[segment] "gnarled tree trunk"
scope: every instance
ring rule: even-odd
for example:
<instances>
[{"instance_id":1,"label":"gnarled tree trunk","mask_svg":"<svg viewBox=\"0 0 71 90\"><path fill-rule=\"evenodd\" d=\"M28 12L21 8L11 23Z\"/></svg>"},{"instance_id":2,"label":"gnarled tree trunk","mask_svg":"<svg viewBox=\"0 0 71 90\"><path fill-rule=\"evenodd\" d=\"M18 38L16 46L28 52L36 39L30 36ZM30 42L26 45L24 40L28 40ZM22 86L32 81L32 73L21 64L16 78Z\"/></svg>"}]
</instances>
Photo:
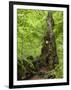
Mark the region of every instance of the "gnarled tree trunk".
<instances>
[{"instance_id":1,"label":"gnarled tree trunk","mask_svg":"<svg viewBox=\"0 0 71 90\"><path fill-rule=\"evenodd\" d=\"M52 11L48 11L48 15L46 21L47 19L47 27L48 29L46 34L44 38L44 41L43 46L41 50L41 55L40 56L42 63L46 66L47 65L49 70L52 70L54 67L56 63L57 65L58 61L58 60L56 48L55 36L53 31L54 25L54 21L52 15Z\"/></svg>"}]
</instances>

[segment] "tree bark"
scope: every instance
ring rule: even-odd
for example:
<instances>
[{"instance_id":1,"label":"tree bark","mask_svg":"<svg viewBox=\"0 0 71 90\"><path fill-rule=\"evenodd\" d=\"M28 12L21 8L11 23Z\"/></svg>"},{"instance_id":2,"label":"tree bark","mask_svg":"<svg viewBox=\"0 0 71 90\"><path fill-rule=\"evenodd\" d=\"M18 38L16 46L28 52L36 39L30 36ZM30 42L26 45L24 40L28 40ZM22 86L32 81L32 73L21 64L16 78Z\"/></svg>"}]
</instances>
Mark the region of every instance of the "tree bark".
<instances>
[{"instance_id":1,"label":"tree bark","mask_svg":"<svg viewBox=\"0 0 71 90\"><path fill-rule=\"evenodd\" d=\"M52 11L48 11L48 15L46 21L47 19L47 27L48 29L46 34L44 38L44 41L43 46L41 50L41 54L40 57L42 62L45 66L48 65L49 70L53 69L56 63L57 65L58 61L56 46L55 37L53 30L54 28L54 21L52 15Z\"/></svg>"}]
</instances>

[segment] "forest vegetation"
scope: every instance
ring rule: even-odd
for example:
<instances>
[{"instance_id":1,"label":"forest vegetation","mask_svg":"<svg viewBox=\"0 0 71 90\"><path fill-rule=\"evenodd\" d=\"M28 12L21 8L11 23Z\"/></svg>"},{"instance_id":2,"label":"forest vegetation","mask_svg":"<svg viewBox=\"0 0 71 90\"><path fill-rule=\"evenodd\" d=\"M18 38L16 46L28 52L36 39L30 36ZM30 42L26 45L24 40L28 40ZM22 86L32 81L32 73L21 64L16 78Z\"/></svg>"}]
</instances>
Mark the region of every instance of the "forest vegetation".
<instances>
[{"instance_id":1,"label":"forest vegetation","mask_svg":"<svg viewBox=\"0 0 71 90\"><path fill-rule=\"evenodd\" d=\"M52 79L63 78L63 12L61 11L57 11L41 10L35 10L27 9L29 10L23 9L18 9L17 12L17 79L20 80L25 80L42 79Z\"/></svg>"}]
</instances>

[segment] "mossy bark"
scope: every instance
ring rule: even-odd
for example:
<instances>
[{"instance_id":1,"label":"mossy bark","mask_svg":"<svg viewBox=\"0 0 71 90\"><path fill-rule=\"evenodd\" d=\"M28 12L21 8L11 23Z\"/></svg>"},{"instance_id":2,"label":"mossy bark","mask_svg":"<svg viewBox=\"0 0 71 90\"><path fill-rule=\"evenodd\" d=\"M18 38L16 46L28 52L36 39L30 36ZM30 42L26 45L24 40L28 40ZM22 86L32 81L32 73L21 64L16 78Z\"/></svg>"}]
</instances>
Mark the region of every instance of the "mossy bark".
<instances>
[{"instance_id":1,"label":"mossy bark","mask_svg":"<svg viewBox=\"0 0 71 90\"><path fill-rule=\"evenodd\" d=\"M47 65L49 69L50 70L54 69L55 64L59 63L58 62L58 60L56 48L55 36L53 31L54 27L54 22L52 14L52 11L48 11L47 22L47 29L48 29L46 34L44 38L44 41L42 49L41 48L41 53L40 58L42 63L46 66Z\"/></svg>"}]
</instances>

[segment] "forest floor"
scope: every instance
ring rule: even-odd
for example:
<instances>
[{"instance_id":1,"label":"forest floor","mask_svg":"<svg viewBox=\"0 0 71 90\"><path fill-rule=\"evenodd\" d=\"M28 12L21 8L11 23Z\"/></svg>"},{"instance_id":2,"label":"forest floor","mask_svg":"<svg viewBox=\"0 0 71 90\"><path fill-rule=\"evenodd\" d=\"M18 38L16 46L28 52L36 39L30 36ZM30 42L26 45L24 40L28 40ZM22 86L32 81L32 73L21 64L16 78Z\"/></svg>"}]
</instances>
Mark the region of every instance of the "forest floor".
<instances>
[{"instance_id":1,"label":"forest floor","mask_svg":"<svg viewBox=\"0 0 71 90\"><path fill-rule=\"evenodd\" d=\"M43 67L41 68L40 68L38 72L44 73L48 72L48 71L47 67ZM30 79L32 80L43 79L45 78L41 78L40 75L35 75Z\"/></svg>"}]
</instances>

